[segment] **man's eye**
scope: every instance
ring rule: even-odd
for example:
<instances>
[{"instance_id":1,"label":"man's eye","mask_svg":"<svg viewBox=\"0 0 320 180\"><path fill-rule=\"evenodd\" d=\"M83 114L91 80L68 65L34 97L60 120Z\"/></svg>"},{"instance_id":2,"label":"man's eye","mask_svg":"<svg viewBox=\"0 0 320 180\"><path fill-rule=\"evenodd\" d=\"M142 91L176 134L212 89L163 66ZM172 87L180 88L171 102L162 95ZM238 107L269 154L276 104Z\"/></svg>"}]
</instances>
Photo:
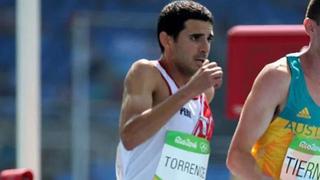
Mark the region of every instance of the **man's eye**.
<instances>
[{"instance_id":1,"label":"man's eye","mask_svg":"<svg viewBox=\"0 0 320 180\"><path fill-rule=\"evenodd\" d=\"M199 40L199 36L190 36L190 39L193 41L195 41Z\"/></svg>"},{"instance_id":2,"label":"man's eye","mask_svg":"<svg viewBox=\"0 0 320 180\"><path fill-rule=\"evenodd\" d=\"M208 42L211 42L212 41L214 36L213 35L209 35L207 39Z\"/></svg>"}]
</instances>

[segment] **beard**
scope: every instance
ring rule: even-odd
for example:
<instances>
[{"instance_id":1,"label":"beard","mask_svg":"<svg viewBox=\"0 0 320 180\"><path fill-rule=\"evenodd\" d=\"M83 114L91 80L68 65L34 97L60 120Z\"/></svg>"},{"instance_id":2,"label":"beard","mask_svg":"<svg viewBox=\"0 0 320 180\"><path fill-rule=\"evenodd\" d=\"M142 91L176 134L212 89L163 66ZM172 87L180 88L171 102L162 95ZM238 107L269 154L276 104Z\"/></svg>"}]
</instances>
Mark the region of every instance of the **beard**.
<instances>
[{"instance_id":1,"label":"beard","mask_svg":"<svg viewBox=\"0 0 320 180\"><path fill-rule=\"evenodd\" d=\"M176 66L178 71L182 74L189 77L193 76L195 73L199 68L193 68L184 63L178 62L176 62L175 65Z\"/></svg>"}]
</instances>

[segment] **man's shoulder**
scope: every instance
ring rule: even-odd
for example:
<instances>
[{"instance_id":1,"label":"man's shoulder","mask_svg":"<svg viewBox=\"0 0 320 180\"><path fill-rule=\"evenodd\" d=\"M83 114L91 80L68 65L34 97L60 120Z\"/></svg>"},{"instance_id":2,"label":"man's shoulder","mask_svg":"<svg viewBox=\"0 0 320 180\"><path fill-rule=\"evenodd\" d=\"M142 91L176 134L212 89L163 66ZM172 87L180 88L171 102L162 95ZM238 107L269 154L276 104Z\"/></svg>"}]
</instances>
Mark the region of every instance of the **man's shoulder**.
<instances>
[{"instance_id":1,"label":"man's shoulder","mask_svg":"<svg viewBox=\"0 0 320 180\"><path fill-rule=\"evenodd\" d=\"M136 76L140 78L140 77L145 76L151 75L155 70L155 62L151 60L144 59L140 59L132 63L128 72L128 75L131 76Z\"/></svg>"},{"instance_id":2,"label":"man's shoulder","mask_svg":"<svg viewBox=\"0 0 320 180\"><path fill-rule=\"evenodd\" d=\"M152 60L142 59L140 59L136 61L131 65L130 71L134 71L140 74L144 74L153 73L155 71L155 67L156 61Z\"/></svg>"},{"instance_id":3,"label":"man's shoulder","mask_svg":"<svg viewBox=\"0 0 320 180\"><path fill-rule=\"evenodd\" d=\"M260 84L264 87L270 87L275 88L288 87L290 82L291 77L290 76L290 71L288 68L287 61L286 63L286 58L282 58L278 60L268 64L264 66L262 70L260 72L255 81L256 84Z\"/></svg>"},{"instance_id":4,"label":"man's shoulder","mask_svg":"<svg viewBox=\"0 0 320 180\"><path fill-rule=\"evenodd\" d=\"M156 77L158 72L157 73L156 65L156 61L144 59L140 59L136 61L131 65L131 66L126 77L126 81L138 83L138 84L143 83L147 83L151 81L152 81L152 79Z\"/></svg>"},{"instance_id":5,"label":"man's shoulder","mask_svg":"<svg viewBox=\"0 0 320 180\"><path fill-rule=\"evenodd\" d=\"M289 89L291 77L290 76L290 72L285 58L282 58L278 60L268 64L264 66L264 67L259 74L256 79L253 88L254 94L258 94L259 95L254 97L258 97L259 100L265 104L266 104L270 103L268 101L274 105L278 105L282 106L286 101L287 94Z\"/></svg>"},{"instance_id":6,"label":"man's shoulder","mask_svg":"<svg viewBox=\"0 0 320 180\"><path fill-rule=\"evenodd\" d=\"M265 73L262 73L266 76L271 76L269 77L275 80L290 80L290 70L289 70L286 57L283 57L273 62L268 64L264 67L262 71Z\"/></svg>"}]
</instances>

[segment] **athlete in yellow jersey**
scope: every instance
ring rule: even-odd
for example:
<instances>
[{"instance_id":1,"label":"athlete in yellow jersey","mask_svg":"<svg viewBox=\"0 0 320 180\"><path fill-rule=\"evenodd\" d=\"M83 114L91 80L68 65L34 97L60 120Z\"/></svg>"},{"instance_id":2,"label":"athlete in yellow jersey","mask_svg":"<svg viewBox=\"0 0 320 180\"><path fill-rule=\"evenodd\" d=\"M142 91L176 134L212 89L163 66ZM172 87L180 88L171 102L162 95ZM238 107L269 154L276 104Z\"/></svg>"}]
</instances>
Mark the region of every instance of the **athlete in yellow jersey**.
<instances>
[{"instance_id":1,"label":"athlete in yellow jersey","mask_svg":"<svg viewBox=\"0 0 320 180\"><path fill-rule=\"evenodd\" d=\"M280 176L280 172L288 147L294 136L300 136L315 139L320 138L320 108L310 95L306 87L306 83L300 61L299 54L291 54L286 57L291 74L291 82L289 87L289 91L286 103L283 110L274 118L266 131L253 147L251 153L255 158L260 169L261 169L268 175L276 179Z\"/></svg>"},{"instance_id":2,"label":"athlete in yellow jersey","mask_svg":"<svg viewBox=\"0 0 320 180\"><path fill-rule=\"evenodd\" d=\"M287 171L301 179L306 178L317 179L318 171L320 172L320 164L314 163L309 167L310 171L306 175L307 162L302 162L295 158L288 159L287 152L293 141L297 137L307 138L312 140L316 140L320 138L320 35L320 0L311 0L308 6L305 19L303 23L307 34L310 38L309 46L303 52L295 54L290 54L283 58L270 64L266 65L257 77L244 105L239 122L230 146L227 161L227 165L233 175L241 179L249 180L270 179L280 179L280 175L283 171L282 167L284 162L293 164L293 170L288 167L283 170Z\"/></svg>"}]
</instances>

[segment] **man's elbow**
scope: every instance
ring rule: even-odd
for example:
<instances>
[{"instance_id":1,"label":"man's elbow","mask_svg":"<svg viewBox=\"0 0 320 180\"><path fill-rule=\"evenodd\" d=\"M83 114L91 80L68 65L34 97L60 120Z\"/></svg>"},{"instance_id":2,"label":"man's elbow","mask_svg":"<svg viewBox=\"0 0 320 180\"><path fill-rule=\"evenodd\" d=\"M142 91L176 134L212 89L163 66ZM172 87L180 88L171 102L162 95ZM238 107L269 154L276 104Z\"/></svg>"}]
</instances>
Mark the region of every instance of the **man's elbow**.
<instances>
[{"instance_id":1,"label":"man's elbow","mask_svg":"<svg viewBox=\"0 0 320 180\"><path fill-rule=\"evenodd\" d=\"M239 153L237 149L235 148L233 148L229 150L226 162L227 169L228 168L232 174L235 174L235 172L237 168L238 167L241 160L240 161L238 154L239 156Z\"/></svg>"},{"instance_id":2,"label":"man's elbow","mask_svg":"<svg viewBox=\"0 0 320 180\"><path fill-rule=\"evenodd\" d=\"M128 132L124 130L120 132L120 135L121 141L126 150L131 151L129 150L133 150L136 146L136 144L134 142L134 137Z\"/></svg>"}]
</instances>

